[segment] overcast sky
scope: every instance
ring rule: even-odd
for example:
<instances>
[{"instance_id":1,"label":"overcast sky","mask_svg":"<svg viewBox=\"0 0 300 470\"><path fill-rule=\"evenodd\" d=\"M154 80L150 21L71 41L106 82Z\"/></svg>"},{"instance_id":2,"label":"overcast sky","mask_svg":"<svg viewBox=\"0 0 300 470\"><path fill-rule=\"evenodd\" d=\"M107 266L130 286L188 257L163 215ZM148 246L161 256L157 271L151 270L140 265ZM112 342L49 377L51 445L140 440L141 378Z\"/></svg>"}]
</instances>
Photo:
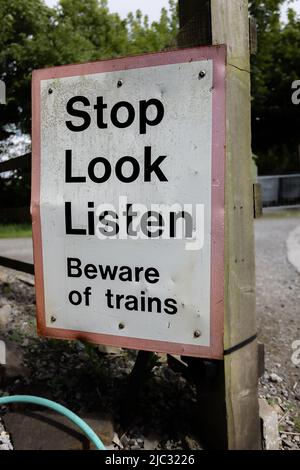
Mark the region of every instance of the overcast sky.
<instances>
[{"instance_id":1,"label":"overcast sky","mask_svg":"<svg viewBox=\"0 0 300 470\"><path fill-rule=\"evenodd\" d=\"M120 0L108 0L108 4L110 12L117 12L122 18L127 16L128 12L134 12L139 8L143 13L148 15L150 22L159 19L160 15L161 8L166 7L167 9L169 4L168 0ZM55 5L57 2L57 0L45 0L45 3L51 6Z\"/></svg>"},{"instance_id":2,"label":"overcast sky","mask_svg":"<svg viewBox=\"0 0 300 470\"><path fill-rule=\"evenodd\" d=\"M168 7L168 0L108 0L109 8L111 12L118 12L121 17L126 17L127 13L131 11L133 12L139 9L145 14L149 16L150 21L153 21L159 19L160 13L162 7ZM300 14L300 0L295 0L290 2L291 6ZM57 3L57 0L44 0L48 5L52 6ZM286 17L286 11L288 7L286 1L286 5L283 8L283 21Z\"/></svg>"}]
</instances>

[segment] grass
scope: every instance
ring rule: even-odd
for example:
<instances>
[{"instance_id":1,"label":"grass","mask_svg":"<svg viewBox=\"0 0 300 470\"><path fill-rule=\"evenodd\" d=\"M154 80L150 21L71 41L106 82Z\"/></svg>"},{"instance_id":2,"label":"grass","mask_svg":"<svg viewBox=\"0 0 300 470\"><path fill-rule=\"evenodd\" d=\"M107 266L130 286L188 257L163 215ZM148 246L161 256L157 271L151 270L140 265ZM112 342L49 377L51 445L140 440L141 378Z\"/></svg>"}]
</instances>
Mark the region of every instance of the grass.
<instances>
[{"instance_id":1,"label":"grass","mask_svg":"<svg viewBox=\"0 0 300 470\"><path fill-rule=\"evenodd\" d=\"M288 210L268 211L264 211L263 216L263 218L296 218L300 217L300 210L298 209L293 209L295 210L286 209Z\"/></svg>"},{"instance_id":2,"label":"grass","mask_svg":"<svg viewBox=\"0 0 300 470\"><path fill-rule=\"evenodd\" d=\"M295 432L300 432L300 416L296 416L295 418L294 416L294 420L293 418L295 425Z\"/></svg>"},{"instance_id":3,"label":"grass","mask_svg":"<svg viewBox=\"0 0 300 470\"><path fill-rule=\"evenodd\" d=\"M31 226L30 224L0 224L0 239L7 238L27 238L31 237L32 233Z\"/></svg>"}]
</instances>

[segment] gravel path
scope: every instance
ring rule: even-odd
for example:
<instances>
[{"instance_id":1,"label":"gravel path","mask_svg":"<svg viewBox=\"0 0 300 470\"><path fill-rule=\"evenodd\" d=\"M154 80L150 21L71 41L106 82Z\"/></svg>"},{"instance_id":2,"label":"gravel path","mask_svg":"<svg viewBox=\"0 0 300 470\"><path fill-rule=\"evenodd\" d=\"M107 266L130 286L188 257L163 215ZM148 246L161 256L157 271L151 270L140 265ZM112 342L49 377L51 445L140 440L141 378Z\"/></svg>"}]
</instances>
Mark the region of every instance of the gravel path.
<instances>
[{"instance_id":1,"label":"gravel path","mask_svg":"<svg viewBox=\"0 0 300 470\"><path fill-rule=\"evenodd\" d=\"M265 346L265 358L266 372L260 383L260 394L267 399L269 403L273 405L278 413L281 420L280 429L283 449L300 449L300 392L300 365L293 364L292 357L294 351L292 345L296 340L300 340L300 275L288 261L286 242L291 231L300 225L300 217L289 218L281 217L268 217L256 220L256 274L257 296L257 316L259 339Z\"/></svg>"},{"instance_id":2,"label":"gravel path","mask_svg":"<svg viewBox=\"0 0 300 470\"><path fill-rule=\"evenodd\" d=\"M33 259L32 238L15 238L13 239L0 239L0 250L1 256L19 260L25 262L32 263Z\"/></svg>"},{"instance_id":3,"label":"gravel path","mask_svg":"<svg viewBox=\"0 0 300 470\"><path fill-rule=\"evenodd\" d=\"M193 439L194 407L196 400L195 387L170 369L163 358L159 356L151 379L145 389L138 420L134 429L122 430L119 425L120 404L126 385L128 375L134 363L135 355L134 351L120 351L116 356L106 355L79 343L71 343L37 338L35 322L35 302L31 276L0 268L0 311L2 308L2 336L12 347L14 369L10 381L5 385L0 381L0 394L35 393L54 399L76 411L96 409L101 401L103 409L113 417L115 431L119 434L124 448L148 447L153 449L158 446L163 449L176 448L196 448L200 444ZM295 340L300 340L300 275L287 260L286 241L290 232L300 225L300 217L283 217L265 217L256 221L257 297L257 311L259 338L265 345L266 355L266 372L260 383L260 396L265 397L275 408L280 418L281 447L285 449L300 449L300 365L294 365L291 359L293 353L292 344ZM20 378L15 380L17 374Z\"/></svg>"},{"instance_id":4,"label":"gravel path","mask_svg":"<svg viewBox=\"0 0 300 470\"><path fill-rule=\"evenodd\" d=\"M293 352L292 345L293 341L300 339L300 276L289 262L287 256L286 241L290 232L300 224L300 218L266 218L256 221L256 268L257 290L257 315L260 340L266 345L266 364L267 368L280 364L281 374L289 385L293 386L299 379L299 369L292 364L291 357Z\"/></svg>"}]
</instances>

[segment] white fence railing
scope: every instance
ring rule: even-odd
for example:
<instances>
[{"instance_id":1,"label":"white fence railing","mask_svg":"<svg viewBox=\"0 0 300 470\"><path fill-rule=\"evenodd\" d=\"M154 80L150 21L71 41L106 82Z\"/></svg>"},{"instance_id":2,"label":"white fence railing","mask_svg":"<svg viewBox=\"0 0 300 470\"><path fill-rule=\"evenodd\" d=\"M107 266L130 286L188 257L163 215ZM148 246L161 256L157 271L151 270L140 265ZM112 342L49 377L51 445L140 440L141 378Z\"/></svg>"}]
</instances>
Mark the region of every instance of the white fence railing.
<instances>
[{"instance_id":1,"label":"white fence railing","mask_svg":"<svg viewBox=\"0 0 300 470\"><path fill-rule=\"evenodd\" d=\"M283 175L265 176L261 176L256 179L261 186L262 190L262 198L263 206L271 206L284 205L295 204L300 203L300 174L294 174L292 175Z\"/></svg>"}]
</instances>

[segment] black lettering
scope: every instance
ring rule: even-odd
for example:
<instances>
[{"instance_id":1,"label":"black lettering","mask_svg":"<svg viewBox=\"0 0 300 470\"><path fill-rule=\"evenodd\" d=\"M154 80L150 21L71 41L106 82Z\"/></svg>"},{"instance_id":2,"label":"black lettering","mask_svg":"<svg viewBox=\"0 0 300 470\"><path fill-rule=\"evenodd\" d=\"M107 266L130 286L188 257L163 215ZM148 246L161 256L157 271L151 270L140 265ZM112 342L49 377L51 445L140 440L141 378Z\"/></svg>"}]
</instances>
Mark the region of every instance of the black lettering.
<instances>
[{"instance_id":1,"label":"black lettering","mask_svg":"<svg viewBox=\"0 0 300 470\"><path fill-rule=\"evenodd\" d=\"M66 125L68 129L74 132L78 132L86 130L89 126L91 122L91 118L88 112L82 110L76 109L74 109L74 104L77 103L81 103L85 106L90 106L90 102L89 101L86 97L82 96L75 96L70 99L67 103L67 104L66 108L69 115L83 119L83 123L81 125L77 125L77 126L72 123L72 121L66 121Z\"/></svg>"},{"instance_id":2,"label":"black lettering","mask_svg":"<svg viewBox=\"0 0 300 470\"><path fill-rule=\"evenodd\" d=\"M146 128L147 124L150 126L155 126L159 124L162 120L164 116L164 107L162 103L162 102L157 99L151 99L147 101L145 100L140 101L140 109L139 113L140 125L140 134L146 134ZM149 120L147 117L147 111L150 106L155 106L157 111L156 116L153 120Z\"/></svg>"},{"instance_id":3,"label":"black lettering","mask_svg":"<svg viewBox=\"0 0 300 470\"><path fill-rule=\"evenodd\" d=\"M118 309L122 308L120 307L121 301L123 298L124 300L124 295L122 294L116 294L116 308Z\"/></svg>"},{"instance_id":4,"label":"black lettering","mask_svg":"<svg viewBox=\"0 0 300 470\"><path fill-rule=\"evenodd\" d=\"M95 226L94 215L94 211L88 211L88 234L91 235L95 235ZM92 202L88 202L88 208L94 209L94 203Z\"/></svg>"},{"instance_id":5,"label":"black lettering","mask_svg":"<svg viewBox=\"0 0 300 470\"><path fill-rule=\"evenodd\" d=\"M81 260L77 258L69 258L68 256L67 261L67 276L70 277L81 277L82 275L82 270L80 266L81 266ZM75 274L74 272L73 274L73 270L76 270Z\"/></svg>"},{"instance_id":6,"label":"black lettering","mask_svg":"<svg viewBox=\"0 0 300 470\"><path fill-rule=\"evenodd\" d=\"M105 294L105 295L107 298L107 304L108 308L114 308L114 307L111 301L113 297L113 294L112 294L110 289L108 289Z\"/></svg>"},{"instance_id":7,"label":"black lettering","mask_svg":"<svg viewBox=\"0 0 300 470\"><path fill-rule=\"evenodd\" d=\"M165 305L164 312L168 314L172 315L176 314L178 310L177 307L177 303L175 299L173 299L169 298L165 300L164 305Z\"/></svg>"},{"instance_id":8,"label":"black lettering","mask_svg":"<svg viewBox=\"0 0 300 470\"><path fill-rule=\"evenodd\" d=\"M128 156L124 156L118 160L116 164L115 171L117 177L121 182L128 183L135 181L138 177L140 172L140 167L138 162L135 158ZM122 168L124 163L125 163L128 162L132 165L132 175L128 176L123 175Z\"/></svg>"},{"instance_id":9,"label":"black lettering","mask_svg":"<svg viewBox=\"0 0 300 470\"><path fill-rule=\"evenodd\" d=\"M135 118L135 111L133 106L128 102L124 101L119 101L121 102L116 103L111 110L111 120L114 125L119 128L125 128L130 126L133 122ZM118 112L122 107L126 108L128 113L127 119L123 122L120 122L118 118Z\"/></svg>"},{"instance_id":10,"label":"black lettering","mask_svg":"<svg viewBox=\"0 0 300 470\"><path fill-rule=\"evenodd\" d=\"M125 307L127 310L132 311L138 311L138 300L135 296L131 295L127 295L129 296L126 296Z\"/></svg>"},{"instance_id":11,"label":"black lettering","mask_svg":"<svg viewBox=\"0 0 300 470\"><path fill-rule=\"evenodd\" d=\"M149 283L153 283L153 284L158 282L159 280L159 272L156 268L150 267L145 270L145 280Z\"/></svg>"},{"instance_id":12,"label":"black lettering","mask_svg":"<svg viewBox=\"0 0 300 470\"><path fill-rule=\"evenodd\" d=\"M101 97L97 97L97 103L98 104L94 105L94 108L97 112L97 124L98 128L103 129L107 128L108 127L106 123L104 123L104 121L103 110L107 108L107 104L105 104L102 95Z\"/></svg>"},{"instance_id":13,"label":"black lettering","mask_svg":"<svg viewBox=\"0 0 300 470\"><path fill-rule=\"evenodd\" d=\"M119 279L122 281L128 281L132 282L132 271L130 267L126 266L121 266L119 272Z\"/></svg>"},{"instance_id":14,"label":"black lettering","mask_svg":"<svg viewBox=\"0 0 300 470\"><path fill-rule=\"evenodd\" d=\"M107 181L111 175L112 170L111 167L110 162L105 158L101 157L97 157L90 161L90 162L88 166L88 173L89 177L93 182L98 183L102 183ZM95 167L98 163L102 163L104 167L104 174L100 177L95 175Z\"/></svg>"},{"instance_id":15,"label":"black lettering","mask_svg":"<svg viewBox=\"0 0 300 470\"><path fill-rule=\"evenodd\" d=\"M151 180L151 173L154 172L160 181L168 181L168 180L162 171L159 166L166 158L166 156L159 156L152 164L151 159L151 148L150 146L146 146L144 151L145 159L144 178L145 182L150 182Z\"/></svg>"},{"instance_id":16,"label":"black lettering","mask_svg":"<svg viewBox=\"0 0 300 470\"><path fill-rule=\"evenodd\" d=\"M86 182L86 178L81 176L72 176L72 150L66 150L65 153L65 179L66 183L82 183Z\"/></svg>"},{"instance_id":17,"label":"black lettering","mask_svg":"<svg viewBox=\"0 0 300 470\"><path fill-rule=\"evenodd\" d=\"M99 265L99 269L101 277L105 280L108 278L109 278L112 280L114 280L116 276L118 270L118 266L113 266L113 269L111 266L107 266L106 264L105 268L101 265Z\"/></svg>"},{"instance_id":18,"label":"black lettering","mask_svg":"<svg viewBox=\"0 0 300 470\"><path fill-rule=\"evenodd\" d=\"M148 300L148 311L152 313L153 309L152 308L153 303L155 302L156 304L156 311L159 313L161 313L161 300L159 298L155 297L150 297Z\"/></svg>"},{"instance_id":19,"label":"black lettering","mask_svg":"<svg viewBox=\"0 0 300 470\"><path fill-rule=\"evenodd\" d=\"M163 218L161 214L155 211L148 211L142 215L141 220L141 228L145 235L150 238L157 238L161 236L163 232L163 228L164 224ZM154 231L149 230L150 227L158 227L158 229ZM155 218L155 220L152 219Z\"/></svg>"},{"instance_id":20,"label":"black lettering","mask_svg":"<svg viewBox=\"0 0 300 470\"><path fill-rule=\"evenodd\" d=\"M145 310L145 291L141 291L141 311L145 312L146 308Z\"/></svg>"},{"instance_id":21,"label":"black lettering","mask_svg":"<svg viewBox=\"0 0 300 470\"><path fill-rule=\"evenodd\" d=\"M79 291L74 290L69 293L69 300L72 305L77 306L81 304L82 300L82 296Z\"/></svg>"},{"instance_id":22,"label":"black lettering","mask_svg":"<svg viewBox=\"0 0 300 470\"><path fill-rule=\"evenodd\" d=\"M96 266L92 264L87 264L84 268L84 272L85 276L89 279L95 279L97 276L98 272Z\"/></svg>"},{"instance_id":23,"label":"black lettering","mask_svg":"<svg viewBox=\"0 0 300 470\"><path fill-rule=\"evenodd\" d=\"M72 226L72 215L71 202L65 202L65 220L66 234L69 235L86 235L86 230L84 229L74 229Z\"/></svg>"},{"instance_id":24,"label":"black lettering","mask_svg":"<svg viewBox=\"0 0 300 470\"><path fill-rule=\"evenodd\" d=\"M112 237L118 234L119 232L119 224L115 221L118 220L118 215L113 211L103 211L99 216L99 221L103 226L104 227L100 227L98 224L98 229L101 234L108 237ZM107 217L110 217L114 220L111 220Z\"/></svg>"}]
</instances>

